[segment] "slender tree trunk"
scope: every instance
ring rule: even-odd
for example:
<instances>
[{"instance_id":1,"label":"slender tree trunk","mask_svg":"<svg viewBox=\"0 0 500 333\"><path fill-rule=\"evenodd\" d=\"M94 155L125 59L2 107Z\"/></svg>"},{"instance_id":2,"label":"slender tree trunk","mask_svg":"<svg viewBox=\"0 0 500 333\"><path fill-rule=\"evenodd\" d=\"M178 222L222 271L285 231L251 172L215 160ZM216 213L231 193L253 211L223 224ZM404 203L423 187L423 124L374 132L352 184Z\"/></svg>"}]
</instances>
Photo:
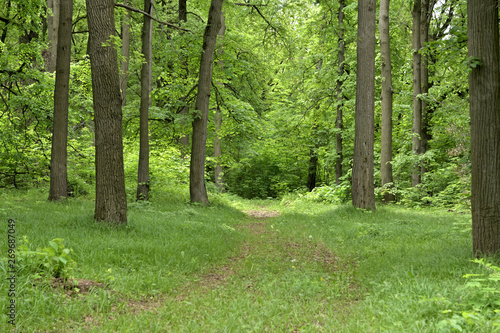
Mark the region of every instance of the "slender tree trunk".
<instances>
[{"instance_id":1,"label":"slender tree trunk","mask_svg":"<svg viewBox=\"0 0 500 333\"><path fill-rule=\"evenodd\" d=\"M120 84L122 95L122 106L126 106L126 96L128 81L129 58L130 56L130 12L127 8L122 26L122 56L121 71L120 76L121 74ZM128 0L124 0L124 4L126 5L128 4Z\"/></svg>"},{"instance_id":2,"label":"slender tree trunk","mask_svg":"<svg viewBox=\"0 0 500 333\"><path fill-rule=\"evenodd\" d=\"M308 175L306 187L307 187L308 191L312 191L316 186L317 172L317 165L318 159L315 148L311 147L310 152L309 164L308 171Z\"/></svg>"},{"instance_id":3,"label":"slender tree trunk","mask_svg":"<svg viewBox=\"0 0 500 333\"><path fill-rule=\"evenodd\" d=\"M49 200L59 200L68 196L67 173L67 146L68 124L69 92L70 67L71 55L72 19L73 1L70 0L61 2L60 11L60 18L58 36L57 51L56 75L54 97L53 134L52 139L51 160L50 179Z\"/></svg>"},{"instance_id":4,"label":"slender tree trunk","mask_svg":"<svg viewBox=\"0 0 500 333\"><path fill-rule=\"evenodd\" d=\"M386 184L393 184L392 161L392 124L393 102L392 71L390 51L389 16L390 0L380 0L379 23L382 83L381 102L382 113L381 120L381 176L382 186L388 187L384 193L384 202L392 202L395 200L394 196L390 191L391 185Z\"/></svg>"},{"instance_id":5,"label":"slender tree trunk","mask_svg":"<svg viewBox=\"0 0 500 333\"><path fill-rule=\"evenodd\" d=\"M148 200L149 194L149 136L148 123L149 111L151 100L150 96L152 84L152 19L144 14L143 19L144 19L142 35L142 52L146 61L142 64L141 73L141 92L140 115L140 145L138 171L137 200ZM152 15L153 0L144 0L144 11Z\"/></svg>"},{"instance_id":6,"label":"slender tree trunk","mask_svg":"<svg viewBox=\"0 0 500 333\"><path fill-rule=\"evenodd\" d=\"M426 50L426 51L421 54L421 94L426 97L421 99L421 154L425 154L428 148L430 119L428 111L428 104L426 98L429 91L430 84L429 83L429 58L426 48L428 42L430 19L429 15L430 7L429 0L421 0L421 13L420 34L420 38L422 50ZM425 163L421 163L420 175L424 175L427 169Z\"/></svg>"},{"instance_id":7,"label":"slender tree trunk","mask_svg":"<svg viewBox=\"0 0 500 333\"><path fill-rule=\"evenodd\" d=\"M219 105L217 105L214 121L215 125L214 152L215 161L214 172L215 185L220 191L224 191L223 166L217 162L222 154L222 144L221 140L219 136L221 132L222 124L222 120L221 111ZM221 28L218 33L219 38L223 40L225 36L225 22L224 11L221 14ZM218 66L221 72L223 71L224 65L223 59L218 61ZM218 55L221 56L224 51L222 45L218 51ZM222 83L218 83L219 88L224 85Z\"/></svg>"},{"instance_id":8,"label":"slender tree trunk","mask_svg":"<svg viewBox=\"0 0 500 333\"><path fill-rule=\"evenodd\" d=\"M48 72L52 73L56 70L57 54L58 33L59 29L60 11L61 0L47 0L47 8L52 11L52 15L47 15L48 37L48 57L47 61L46 68Z\"/></svg>"},{"instance_id":9,"label":"slender tree trunk","mask_svg":"<svg viewBox=\"0 0 500 333\"><path fill-rule=\"evenodd\" d=\"M475 256L492 255L500 251L500 90L498 0L469 0L467 4L468 20L468 49L472 70L469 77L470 95L472 180L472 217L473 251Z\"/></svg>"},{"instance_id":10,"label":"slender tree trunk","mask_svg":"<svg viewBox=\"0 0 500 333\"><path fill-rule=\"evenodd\" d=\"M96 167L96 181L95 220L118 223L127 223L127 201L125 187L123 156L122 127L121 95L118 68L117 53L110 38L115 32L114 5L113 0L86 0L87 15L89 30L89 51L90 55L95 127Z\"/></svg>"},{"instance_id":11,"label":"slender tree trunk","mask_svg":"<svg viewBox=\"0 0 500 333\"><path fill-rule=\"evenodd\" d=\"M206 189L204 176L205 172L206 143L207 135L208 111L209 106L214 54L218 31L220 30L221 24L221 11L223 0L212 0L209 12L207 26L205 30L203 41L203 52L201 58L196 106L196 114L192 124L193 128L193 132L190 167L190 197L192 203L199 202L199 203L208 204L208 197Z\"/></svg>"},{"instance_id":12,"label":"slender tree trunk","mask_svg":"<svg viewBox=\"0 0 500 333\"><path fill-rule=\"evenodd\" d=\"M374 183L374 103L375 81L375 41L376 19L376 0L358 0L358 7L357 61L357 72L355 118L355 134L354 151L352 175L352 202L355 207L365 209L375 210Z\"/></svg>"},{"instance_id":13,"label":"slender tree trunk","mask_svg":"<svg viewBox=\"0 0 500 333\"><path fill-rule=\"evenodd\" d=\"M421 88L421 55L419 52L421 48L420 31L421 17L421 0L415 0L412 12L413 23L412 26L412 37L413 59L413 109L412 150L414 155L420 156L421 152L422 124L422 102L419 96L422 93ZM412 186L415 186L421 183L421 174L420 163L415 163L412 167Z\"/></svg>"},{"instance_id":14,"label":"slender tree trunk","mask_svg":"<svg viewBox=\"0 0 500 333\"><path fill-rule=\"evenodd\" d=\"M337 154L335 172L335 181L338 186L340 183L340 179L343 174L342 170L343 158L343 142L342 138L343 124L343 95L342 90L344 70L345 53L344 30L343 26L344 16L343 10L345 6L345 0L339 0L339 5L340 5L338 14L339 32L338 42L339 46L338 57L338 72L339 78L337 82L336 92L337 96L337 110L335 126L337 130L336 137L336 150Z\"/></svg>"},{"instance_id":15,"label":"slender tree trunk","mask_svg":"<svg viewBox=\"0 0 500 333\"><path fill-rule=\"evenodd\" d=\"M179 0L179 11L178 13L179 17L179 21L186 22L187 22L187 1L185 0ZM179 140L180 145L181 143L181 152L183 159L189 150L189 134L184 134ZM184 116L188 116L189 112L189 106L185 106L181 111L181 115ZM186 70L186 78L189 74L188 65L186 61L185 62L184 60L183 65ZM186 121L182 121L183 124Z\"/></svg>"}]
</instances>

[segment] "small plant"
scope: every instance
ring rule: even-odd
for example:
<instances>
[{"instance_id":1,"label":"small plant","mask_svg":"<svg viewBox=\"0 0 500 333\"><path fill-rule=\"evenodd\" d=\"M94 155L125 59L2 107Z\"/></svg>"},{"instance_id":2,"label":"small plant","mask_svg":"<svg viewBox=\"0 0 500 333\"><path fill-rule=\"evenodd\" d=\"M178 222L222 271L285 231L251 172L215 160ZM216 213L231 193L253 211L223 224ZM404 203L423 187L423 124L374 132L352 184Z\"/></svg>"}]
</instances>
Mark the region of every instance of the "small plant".
<instances>
[{"instance_id":1,"label":"small plant","mask_svg":"<svg viewBox=\"0 0 500 333\"><path fill-rule=\"evenodd\" d=\"M76 265L76 263L70 255L74 250L66 248L63 243L64 239L57 238L50 241L48 247L38 247L35 252L29 249L29 242L26 236L23 236L23 240L24 244L19 247L18 256L21 269L26 271L35 277L50 276L56 278L62 278L66 279L71 277L71 272Z\"/></svg>"}]
</instances>

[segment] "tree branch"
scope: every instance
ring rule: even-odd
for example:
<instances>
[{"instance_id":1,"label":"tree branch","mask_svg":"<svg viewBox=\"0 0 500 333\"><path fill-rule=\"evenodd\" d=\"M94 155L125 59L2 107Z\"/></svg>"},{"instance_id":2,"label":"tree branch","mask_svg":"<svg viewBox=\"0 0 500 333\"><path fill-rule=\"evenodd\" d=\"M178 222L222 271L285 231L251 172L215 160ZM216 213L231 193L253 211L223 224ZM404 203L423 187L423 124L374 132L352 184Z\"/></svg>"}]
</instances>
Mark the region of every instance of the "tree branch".
<instances>
[{"instance_id":1,"label":"tree branch","mask_svg":"<svg viewBox=\"0 0 500 333\"><path fill-rule=\"evenodd\" d=\"M141 14L146 16L159 23L173 28L177 29L181 31L192 32L191 30L185 29L170 23L163 21L159 20L155 18L149 14L143 11L127 5L116 3L113 5L116 7L121 7Z\"/></svg>"}]
</instances>

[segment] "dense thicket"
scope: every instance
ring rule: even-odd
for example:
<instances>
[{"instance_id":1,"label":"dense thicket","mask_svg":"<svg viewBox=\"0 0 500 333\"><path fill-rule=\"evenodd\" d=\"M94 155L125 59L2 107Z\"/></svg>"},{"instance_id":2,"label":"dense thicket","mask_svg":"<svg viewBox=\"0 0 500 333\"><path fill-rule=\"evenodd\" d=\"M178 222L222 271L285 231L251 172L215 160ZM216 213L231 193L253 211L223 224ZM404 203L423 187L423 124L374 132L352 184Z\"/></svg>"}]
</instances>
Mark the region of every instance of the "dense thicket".
<instances>
[{"instance_id":1,"label":"dense thicket","mask_svg":"<svg viewBox=\"0 0 500 333\"><path fill-rule=\"evenodd\" d=\"M229 2L224 5L226 30L224 38L219 38L214 60L225 65L214 67L208 117L206 179L213 182L215 162L223 166L225 189L246 197L276 197L291 191L306 193L309 181L314 173L314 185L329 193L329 200L350 200L354 138L354 110L356 91L356 58L357 2L350 0L343 2L341 25L338 2L298 0L250 4ZM439 1L430 13L428 40L418 52L428 59L429 83L428 92L416 96L427 105L426 128L427 151L421 154L412 153L413 126L412 7L409 1L393 0L388 13L392 64L393 122L392 163L393 183L382 187L380 171L381 135L381 63L378 38L376 47L374 153L376 199L380 199L388 189L399 203L415 205L430 204L468 207L470 194L470 154L467 70L466 2L462 0ZM0 186L20 188L48 182L49 174L54 82L54 74L46 70L50 52L47 25L51 12L42 0L32 0L27 2L9 1L0 10L0 157ZM184 141L191 133L191 121L197 117L194 107L203 37L209 6L208 0L187 2L186 20L180 17L178 3L159 1L153 7L153 18L168 24L153 22L153 38L151 104L149 112L150 166L149 185L152 191L168 182L188 186L189 147ZM74 0L69 112L68 158L68 180L71 193L93 192L95 129L92 100L86 8L83 0ZM130 53L127 60L128 72L121 79L127 82L126 102L123 108L123 127L126 186L128 197L135 197L139 143L140 70L144 60L141 50L142 13L130 11ZM115 6L116 31L120 34L110 43L120 49L122 37L126 36L126 9ZM218 131L222 154L214 160L215 112L219 109L223 125ZM412 187L413 165L425 165L419 186ZM337 150L338 138L342 139L342 156ZM340 109L342 113L340 129L337 115ZM343 59L339 65L339 53L342 49ZM341 160L341 168L335 166Z\"/></svg>"}]
</instances>

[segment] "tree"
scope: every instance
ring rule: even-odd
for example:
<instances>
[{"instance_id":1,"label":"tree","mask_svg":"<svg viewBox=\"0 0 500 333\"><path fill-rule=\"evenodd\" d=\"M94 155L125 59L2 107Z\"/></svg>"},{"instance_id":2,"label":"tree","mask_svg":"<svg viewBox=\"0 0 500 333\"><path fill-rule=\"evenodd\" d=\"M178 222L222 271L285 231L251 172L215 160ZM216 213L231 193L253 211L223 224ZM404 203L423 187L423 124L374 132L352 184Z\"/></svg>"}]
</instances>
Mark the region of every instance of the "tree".
<instances>
[{"instance_id":1,"label":"tree","mask_svg":"<svg viewBox=\"0 0 500 333\"><path fill-rule=\"evenodd\" d=\"M471 201L472 210L473 253L478 256L496 254L500 249L500 106L500 84L498 6L498 0L469 0L467 4L468 24L468 48L471 71L469 76L471 129L472 197Z\"/></svg>"},{"instance_id":2,"label":"tree","mask_svg":"<svg viewBox=\"0 0 500 333\"><path fill-rule=\"evenodd\" d=\"M390 49L389 16L390 0L380 0L379 23L381 65L382 85L381 100L382 115L381 118L381 182L383 187L387 187L384 193L384 202L390 202L394 201L394 196L390 190L391 184L393 183L392 164L392 116L393 98L392 75L392 71Z\"/></svg>"},{"instance_id":3,"label":"tree","mask_svg":"<svg viewBox=\"0 0 500 333\"><path fill-rule=\"evenodd\" d=\"M48 50L47 54L46 67L47 71L52 73L56 70L58 42L58 36L60 16L60 12L61 0L47 0L47 9L50 9L51 13L48 13L47 17L48 43Z\"/></svg>"},{"instance_id":4,"label":"tree","mask_svg":"<svg viewBox=\"0 0 500 333\"><path fill-rule=\"evenodd\" d=\"M121 223L127 223L127 204L125 188L123 155L121 93L118 69L117 52L113 44L113 39L115 35L114 0L86 0L89 35L89 52L90 56L95 126L95 141L96 155L95 159L96 171L96 193L94 218L98 221Z\"/></svg>"},{"instance_id":5,"label":"tree","mask_svg":"<svg viewBox=\"0 0 500 333\"><path fill-rule=\"evenodd\" d=\"M225 190L224 189L223 168L218 160L222 154L222 144L220 136L221 131L222 127L222 117L221 110L219 104L217 104L214 119L215 127L214 150L215 165L214 166L214 179L216 187L221 191ZM221 14L221 28L218 33L220 39L224 39L225 33L225 22L224 11ZM221 72L223 71L224 65L223 59L218 61L218 66ZM218 52L219 57L223 54L223 48L222 46ZM218 86L222 87L223 83L219 83Z\"/></svg>"},{"instance_id":6,"label":"tree","mask_svg":"<svg viewBox=\"0 0 500 333\"><path fill-rule=\"evenodd\" d=\"M413 67L413 122L412 135L412 150L414 155L420 156L422 152L422 141L421 143L422 135L422 101L420 96L422 92L421 78L422 80L421 71L421 52L420 54L421 46L420 32L421 18L421 0L415 0L413 5L412 14L412 31ZM421 183L421 174L420 163L416 163L413 165L412 176L412 186L415 186Z\"/></svg>"},{"instance_id":7,"label":"tree","mask_svg":"<svg viewBox=\"0 0 500 333\"><path fill-rule=\"evenodd\" d=\"M337 99L337 112L335 124L337 129L336 138L336 150L337 154L335 172L336 185L340 185L340 177L342 177L343 149L343 141L342 137L343 125L343 94L342 90L343 80L342 78L345 71L344 67L345 57L344 26L344 14L343 10L345 6L345 0L340 0L339 3L340 7L338 13L339 32L338 43L339 47L338 56L338 71L339 79L337 79L337 85L336 89Z\"/></svg>"},{"instance_id":8,"label":"tree","mask_svg":"<svg viewBox=\"0 0 500 333\"><path fill-rule=\"evenodd\" d=\"M149 192L149 138L148 119L151 100L150 96L152 84L152 19L148 16L144 15L144 20L142 34L142 50L145 60L142 65L141 72L141 92L140 115L140 144L139 155L137 192L136 196L137 200L148 200ZM153 2L150 0L144 0L144 11L152 15Z\"/></svg>"},{"instance_id":9,"label":"tree","mask_svg":"<svg viewBox=\"0 0 500 333\"><path fill-rule=\"evenodd\" d=\"M358 0L358 24L357 47L357 70L355 120L355 137L352 176L352 202L355 207L365 209L375 210L374 183L374 104L375 82L375 15L376 9L375 0Z\"/></svg>"},{"instance_id":10,"label":"tree","mask_svg":"<svg viewBox=\"0 0 500 333\"><path fill-rule=\"evenodd\" d=\"M208 112L212 79L213 60L216 42L218 33L221 27L221 11L223 0L212 0L209 12L207 24L203 39L203 50L201 58L197 95L195 109L196 114L192 124L193 129L190 168L190 198L192 203L199 202L199 203L208 204L208 197L205 184L205 169L206 147L207 134Z\"/></svg>"},{"instance_id":11,"label":"tree","mask_svg":"<svg viewBox=\"0 0 500 333\"><path fill-rule=\"evenodd\" d=\"M130 57L130 10L126 9L124 20L122 24L122 58L120 78L120 84L122 95L122 105L125 106L126 104L126 96L128 81L129 55ZM124 0L124 5L128 5L128 0Z\"/></svg>"},{"instance_id":12,"label":"tree","mask_svg":"<svg viewBox=\"0 0 500 333\"><path fill-rule=\"evenodd\" d=\"M60 8L58 30L57 51L56 74L54 97L53 130L51 156L49 200L59 200L68 196L67 173L67 146L68 124L69 91L71 53L72 21L73 1L61 1Z\"/></svg>"}]
</instances>

